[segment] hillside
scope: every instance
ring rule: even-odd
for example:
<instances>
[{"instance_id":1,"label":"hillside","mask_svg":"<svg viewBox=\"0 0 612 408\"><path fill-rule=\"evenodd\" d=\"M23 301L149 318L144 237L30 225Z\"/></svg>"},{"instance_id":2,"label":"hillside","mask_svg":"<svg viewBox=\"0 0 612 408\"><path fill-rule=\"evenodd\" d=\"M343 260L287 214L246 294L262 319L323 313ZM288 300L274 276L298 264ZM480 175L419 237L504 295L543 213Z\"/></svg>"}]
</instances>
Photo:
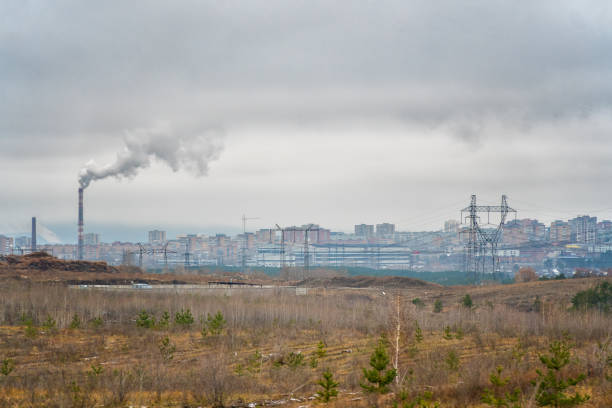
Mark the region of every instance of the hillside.
<instances>
[{"instance_id":1,"label":"hillside","mask_svg":"<svg viewBox=\"0 0 612 408\"><path fill-rule=\"evenodd\" d=\"M306 287L349 288L387 288L392 289L421 288L440 288L443 286L413 278L393 276L373 277L375 276L357 276L351 277L337 276L326 278L307 278L297 283L297 286Z\"/></svg>"}]
</instances>

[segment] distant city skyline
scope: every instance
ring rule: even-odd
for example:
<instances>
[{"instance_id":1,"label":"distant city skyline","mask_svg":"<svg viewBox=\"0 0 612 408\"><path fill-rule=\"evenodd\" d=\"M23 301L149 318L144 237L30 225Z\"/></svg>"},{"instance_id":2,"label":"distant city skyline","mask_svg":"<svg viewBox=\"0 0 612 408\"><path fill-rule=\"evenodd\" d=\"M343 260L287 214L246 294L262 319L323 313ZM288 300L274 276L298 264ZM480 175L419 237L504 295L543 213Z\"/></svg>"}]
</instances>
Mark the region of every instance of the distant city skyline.
<instances>
[{"instance_id":1,"label":"distant city skyline","mask_svg":"<svg viewBox=\"0 0 612 408\"><path fill-rule=\"evenodd\" d=\"M114 241L131 242L148 242L149 238L148 233L152 230L161 230L167 233L168 239L176 239L178 235L191 234L206 235L225 234L232 236L239 235L242 231L239 219L238 224L225 226L219 225L192 225L166 226L162 224L133 225L101 224L96 223L86 224L85 232L99 234L100 241L109 243ZM69 244L76 243L76 226L68 224L45 224L39 217L38 222L39 228L38 237L45 243L64 243ZM395 231L399 232L438 231L445 231L445 223L449 221L460 222L460 217L443 219L439 222L432 221L429 228L414 229L404 228L390 220L386 220L395 226ZM561 221L566 222L573 218L585 215L595 216L599 221L612 220L612 213L608 218L582 212L565 218L560 217L549 220L535 217L524 216L520 211L517 219L530 219L542 222L548 229L554 221ZM12 226L0 225L0 235L5 235L13 237L30 237L30 231L23 228L30 226L24 223L21 231L15 222ZM334 231L350 234L355 234L355 226L372 226L373 236L376 236L376 226L384 221L371 223L360 222L341 229L329 227ZM262 219L249 221L247 231L254 232L260 229L274 228L276 223L268 225ZM312 223L321 225L327 228L329 226L312 221ZM302 225L299 223L288 223L287 225ZM510 218L507 222L513 221Z\"/></svg>"},{"instance_id":2,"label":"distant city skyline","mask_svg":"<svg viewBox=\"0 0 612 408\"><path fill-rule=\"evenodd\" d=\"M518 12L516 2L392 1L385 3L290 2L271 0L263 7L257 3L200 2L181 7L173 2L152 1L144 8L138 3L110 1L92 4L69 0L50 6L45 1L1 2L0 49L0 87L3 99L0 108L0 232L11 230L35 216L66 242L76 230L77 186L85 184L85 228L108 239L134 239L133 231L153 226L212 232L239 228L241 214L259 217L248 228L315 222L336 230L350 231L355 223L393 222L401 230L433 230L466 206L472 193L485 202L497 203L503 193L522 216L545 221L585 214L612 219L612 79L612 14L609 2L524 2Z\"/></svg>"}]
</instances>

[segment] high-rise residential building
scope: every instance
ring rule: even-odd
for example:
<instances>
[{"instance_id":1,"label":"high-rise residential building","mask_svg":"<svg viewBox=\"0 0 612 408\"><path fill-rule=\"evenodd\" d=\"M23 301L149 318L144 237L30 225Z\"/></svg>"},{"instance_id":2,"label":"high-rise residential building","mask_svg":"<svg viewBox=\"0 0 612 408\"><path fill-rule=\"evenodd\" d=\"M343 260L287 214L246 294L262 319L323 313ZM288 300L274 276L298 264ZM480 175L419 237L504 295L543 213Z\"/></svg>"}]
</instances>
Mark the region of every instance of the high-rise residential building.
<instances>
[{"instance_id":1,"label":"high-rise residential building","mask_svg":"<svg viewBox=\"0 0 612 408\"><path fill-rule=\"evenodd\" d=\"M534 219L518 219L516 220L512 220L506 223L503 228L502 237L504 243L516 245L534 241L544 241L546 238L546 228L544 224Z\"/></svg>"},{"instance_id":2,"label":"high-rise residential building","mask_svg":"<svg viewBox=\"0 0 612 408\"><path fill-rule=\"evenodd\" d=\"M148 240L149 244L156 245L164 244L166 241L166 231L157 230L153 230L148 232Z\"/></svg>"},{"instance_id":3,"label":"high-rise residential building","mask_svg":"<svg viewBox=\"0 0 612 408\"><path fill-rule=\"evenodd\" d=\"M363 224L359 224L354 226L354 232L357 236L365 238L370 238L374 236L374 225Z\"/></svg>"},{"instance_id":4,"label":"high-rise residential building","mask_svg":"<svg viewBox=\"0 0 612 408\"><path fill-rule=\"evenodd\" d=\"M444 232L447 233L454 233L458 232L459 228L460 222L456 220L446 220L444 224Z\"/></svg>"},{"instance_id":5,"label":"high-rise residential building","mask_svg":"<svg viewBox=\"0 0 612 408\"><path fill-rule=\"evenodd\" d=\"M571 227L572 239L573 242L587 244L595 244L597 240L597 217L592 217L586 215L582 216L579 216L568 221Z\"/></svg>"},{"instance_id":6,"label":"high-rise residential building","mask_svg":"<svg viewBox=\"0 0 612 408\"><path fill-rule=\"evenodd\" d=\"M554 243L558 243L569 242L571 241L571 228L569 223L560 220L556 220L551 223L549 231L549 240Z\"/></svg>"},{"instance_id":7,"label":"high-rise residential building","mask_svg":"<svg viewBox=\"0 0 612 408\"><path fill-rule=\"evenodd\" d=\"M257 242L262 243L273 243L276 237L276 230L272 229L261 229L256 231L256 238Z\"/></svg>"},{"instance_id":8,"label":"high-rise residential building","mask_svg":"<svg viewBox=\"0 0 612 408\"><path fill-rule=\"evenodd\" d=\"M99 244L100 243L99 234L95 233L86 233L84 236L84 244L90 246L94 246Z\"/></svg>"},{"instance_id":9,"label":"high-rise residential building","mask_svg":"<svg viewBox=\"0 0 612 408\"><path fill-rule=\"evenodd\" d=\"M383 223L381 224L377 224L376 227L376 236L380 238L392 238L395 232L395 225L393 224L387 223Z\"/></svg>"},{"instance_id":10,"label":"high-rise residential building","mask_svg":"<svg viewBox=\"0 0 612 408\"><path fill-rule=\"evenodd\" d=\"M603 220L597 223L597 242L600 243L612 242L612 221L608 220Z\"/></svg>"},{"instance_id":11,"label":"high-rise residential building","mask_svg":"<svg viewBox=\"0 0 612 408\"><path fill-rule=\"evenodd\" d=\"M0 254L10 254L12 250L13 246L13 241L14 241L12 237L8 237L3 235L0 235Z\"/></svg>"}]
</instances>

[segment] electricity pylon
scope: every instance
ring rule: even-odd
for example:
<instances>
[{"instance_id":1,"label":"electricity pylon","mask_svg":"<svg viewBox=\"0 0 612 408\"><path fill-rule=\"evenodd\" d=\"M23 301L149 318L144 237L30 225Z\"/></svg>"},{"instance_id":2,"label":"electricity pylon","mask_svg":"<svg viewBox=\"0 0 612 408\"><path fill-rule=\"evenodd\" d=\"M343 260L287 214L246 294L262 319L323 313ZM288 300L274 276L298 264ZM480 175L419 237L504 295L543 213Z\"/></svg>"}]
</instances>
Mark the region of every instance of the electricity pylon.
<instances>
[{"instance_id":1,"label":"electricity pylon","mask_svg":"<svg viewBox=\"0 0 612 408\"><path fill-rule=\"evenodd\" d=\"M461 210L461 223L467 222L469 226L463 233L468 235L468 240L466 244L464 263L464 269L467 275L472 277L475 283L478 282L480 277L486 273L486 259L488 251L490 251L491 259L491 273L495 276L497 269L498 259L497 247L506 218L508 214L513 212L516 218L516 210L508 206L506 195L502 195L500 206L480 206L476 204L476 195L472 195L470 205ZM487 222L489 222L491 213L500 213L500 223L494 228L482 228L479 222L480 218L479 213L487 213Z\"/></svg>"}]
</instances>

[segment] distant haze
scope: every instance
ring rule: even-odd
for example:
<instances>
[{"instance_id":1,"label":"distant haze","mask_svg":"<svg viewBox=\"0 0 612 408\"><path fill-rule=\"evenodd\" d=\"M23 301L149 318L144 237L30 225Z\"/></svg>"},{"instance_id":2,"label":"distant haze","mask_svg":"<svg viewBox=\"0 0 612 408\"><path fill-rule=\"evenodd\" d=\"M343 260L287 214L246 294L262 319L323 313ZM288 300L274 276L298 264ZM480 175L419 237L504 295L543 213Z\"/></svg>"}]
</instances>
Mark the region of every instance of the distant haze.
<instances>
[{"instance_id":1,"label":"distant haze","mask_svg":"<svg viewBox=\"0 0 612 408\"><path fill-rule=\"evenodd\" d=\"M400 230L440 229L444 220L456 218L474 193L482 203L498 203L503 193L520 215L548 222L585 213L612 219L612 5L604 1L384 1L380 2L272 1L213 2L209 1L103 1L7 1L0 3L0 235L36 215L42 225L76 233L77 190L80 170L82 184L95 180L85 191L85 230L116 225L102 236L106 242L127 237L145 228L239 231L241 214L259 218L248 223L248 229L313 222L338 230L351 230L354 223L394 222ZM69 233L57 232L64 241Z\"/></svg>"}]
</instances>

